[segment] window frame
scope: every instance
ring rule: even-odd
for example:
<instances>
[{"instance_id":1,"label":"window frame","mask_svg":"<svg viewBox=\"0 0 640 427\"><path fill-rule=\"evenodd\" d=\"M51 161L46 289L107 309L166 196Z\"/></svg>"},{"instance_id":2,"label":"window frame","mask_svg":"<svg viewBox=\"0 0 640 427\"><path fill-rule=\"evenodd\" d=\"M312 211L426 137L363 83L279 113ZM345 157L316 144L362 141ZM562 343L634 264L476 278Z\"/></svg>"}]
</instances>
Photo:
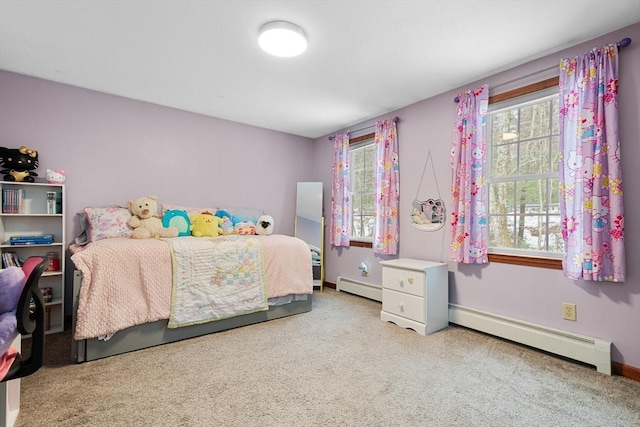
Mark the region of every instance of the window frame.
<instances>
[{"instance_id":1,"label":"window frame","mask_svg":"<svg viewBox=\"0 0 640 427\"><path fill-rule=\"evenodd\" d=\"M512 254L500 253L488 251L488 258L490 262L504 263L509 264L535 267L551 269L562 270L562 259L557 257L536 256L525 254ZM544 90L555 86L559 86L559 77L554 77L489 97L489 105L526 95Z\"/></svg>"},{"instance_id":2,"label":"window frame","mask_svg":"<svg viewBox=\"0 0 640 427\"><path fill-rule=\"evenodd\" d=\"M356 238L350 235L350 246L356 247L371 248L373 247L372 243L374 239L362 237ZM375 133L371 132L354 138L349 138L349 148L353 145L360 144L370 140L375 144ZM353 208L350 200L350 204L349 209L353 218ZM350 160L350 166L351 164L351 157Z\"/></svg>"}]
</instances>

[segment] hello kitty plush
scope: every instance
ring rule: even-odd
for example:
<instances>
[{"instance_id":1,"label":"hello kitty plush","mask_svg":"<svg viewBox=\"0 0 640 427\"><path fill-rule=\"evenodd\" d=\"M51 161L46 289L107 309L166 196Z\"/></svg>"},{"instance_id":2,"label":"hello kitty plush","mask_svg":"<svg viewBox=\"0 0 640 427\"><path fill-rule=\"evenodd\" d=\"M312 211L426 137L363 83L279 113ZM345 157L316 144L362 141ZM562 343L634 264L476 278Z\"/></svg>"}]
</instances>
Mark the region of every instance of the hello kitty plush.
<instances>
[{"instance_id":1,"label":"hello kitty plush","mask_svg":"<svg viewBox=\"0 0 640 427\"><path fill-rule=\"evenodd\" d=\"M52 170L48 169L46 170L46 174L45 176L48 183L55 184L63 184L66 178L66 174L64 170Z\"/></svg>"}]
</instances>

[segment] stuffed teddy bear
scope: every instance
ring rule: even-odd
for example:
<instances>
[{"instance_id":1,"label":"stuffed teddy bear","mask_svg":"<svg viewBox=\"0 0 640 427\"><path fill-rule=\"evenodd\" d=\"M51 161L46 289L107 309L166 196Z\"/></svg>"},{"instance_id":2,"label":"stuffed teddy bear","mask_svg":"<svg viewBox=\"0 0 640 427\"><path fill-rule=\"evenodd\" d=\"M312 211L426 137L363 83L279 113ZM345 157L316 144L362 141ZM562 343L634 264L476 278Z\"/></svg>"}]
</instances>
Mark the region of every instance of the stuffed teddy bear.
<instances>
[{"instance_id":1,"label":"stuffed teddy bear","mask_svg":"<svg viewBox=\"0 0 640 427\"><path fill-rule=\"evenodd\" d=\"M260 235L270 235L273 233L274 223L274 218L269 215L263 215L258 218L255 230L255 234Z\"/></svg>"},{"instance_id":2,"label":"stuffed teddy bear","mask_svg":"<svg viewBox=\"0 0 640 427\"><path fill-rule=\"evenodd\" d=\"M165 228L162 223L161 219L157 217L157 196L145 196L128 202L128 207L132 215L127 221L127 225L133 230L131 238L140 239L162 237L177 237L179 233L178 229L174 227Z\"/></svg>"},{"instance_id":3,"label":"stuffed teddy bear","mask_svg":"<svg viewBox=\"0 0 640 427\"><path fill-rule=\"evenodd\" d=\"M190 216L191 226L191 235L195 237L216 237L223 234L219 226L223 224L223 219L207 211L203 212L203 213Z\"/></svg>"}]
</instances>

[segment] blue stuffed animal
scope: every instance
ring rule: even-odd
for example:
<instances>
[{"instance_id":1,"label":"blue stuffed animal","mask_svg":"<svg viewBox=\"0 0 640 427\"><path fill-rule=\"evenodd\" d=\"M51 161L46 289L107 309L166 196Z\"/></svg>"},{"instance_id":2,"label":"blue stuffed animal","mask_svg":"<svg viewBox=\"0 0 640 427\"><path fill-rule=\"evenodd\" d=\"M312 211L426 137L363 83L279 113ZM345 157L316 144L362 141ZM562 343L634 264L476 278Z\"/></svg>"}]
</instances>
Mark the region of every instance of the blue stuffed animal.
<instances>
[{"instance_id":1,"label":"blue stuffed animal","mask_svg":"<svg viewBox=\"0 0 640 427\"><path fill-rule=\"evenodd\" d=\"M224 210L217 210L214 215L222 219L222 221L219 227L222 231L222 234L225 235L232 234L234 229L234 224L232 220L232 217L230 213Z\"/></svg>"}]
</instances>

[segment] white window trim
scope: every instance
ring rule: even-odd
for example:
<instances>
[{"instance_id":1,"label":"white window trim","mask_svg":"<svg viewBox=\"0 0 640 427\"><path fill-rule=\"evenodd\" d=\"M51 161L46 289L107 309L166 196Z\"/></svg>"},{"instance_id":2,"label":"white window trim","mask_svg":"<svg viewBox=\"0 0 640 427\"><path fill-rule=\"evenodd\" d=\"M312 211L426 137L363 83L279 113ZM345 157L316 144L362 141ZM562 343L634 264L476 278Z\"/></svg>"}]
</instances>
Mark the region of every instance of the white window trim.
<instances>
[{"instance_id":1,"label":"white window trim","mask_svg":"<svg viewBox=\"0 0 640 427\"><path fill-rule=\"evenodd\" d=\"M354 149L363 148L369 145L373 145L375 142L374 136L371 137L353 144L350 143L350 152L349 156L351 156L351 150ZM373 237L357 237L352 235L349 240L352 242L358 242L372 244L373 242ZM353 209L352 202L354 198L355 191L350 191L350 197L349 208L353 219ZM350 166L351 164L351 157L350 159ZM369 134L365 134L364 136Z\"/></svg>"},{"instance_id":2,"label":"white window trim","mask_svg":"<svg viewBox=\"0 0 640 427\"><path fill-rule=\"evenodd\" d=\"M558 86L554 86L494 103L489 105L488 110L488 114L493 114L508 110L517 105L521 108L530 103L537 103L546 98L554 95L559 96L558 90ZM492 254L516 256L555 260L560 260L564 257L562 252L552 252L511 248L507 248L487 247L487 253ZM559 178L558 173L546 173L542 174L528 174L525 179L536 179ZM487 184L501 182L516 182L517 180L504 177L496 178L489 176L487 179ZM490 151L492 147L487 147Z\"/></svg>"}]
</instances>

